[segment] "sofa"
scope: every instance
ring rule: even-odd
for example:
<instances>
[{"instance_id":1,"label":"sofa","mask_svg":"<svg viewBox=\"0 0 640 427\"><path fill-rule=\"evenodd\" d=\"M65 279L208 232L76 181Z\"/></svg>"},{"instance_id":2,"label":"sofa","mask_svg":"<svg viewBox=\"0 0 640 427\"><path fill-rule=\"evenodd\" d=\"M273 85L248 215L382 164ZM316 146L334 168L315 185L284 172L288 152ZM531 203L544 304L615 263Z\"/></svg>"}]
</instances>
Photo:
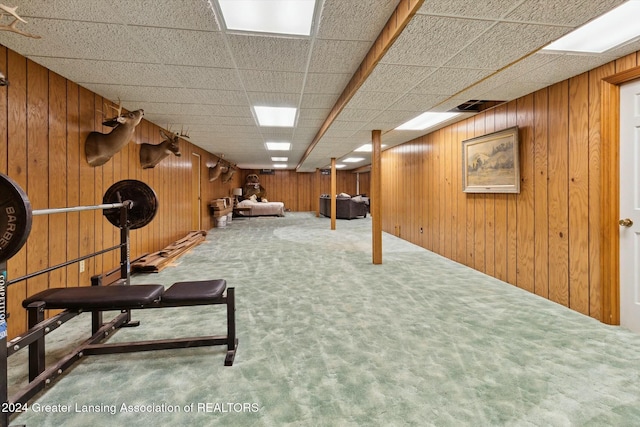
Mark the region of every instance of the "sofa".
<instances>
[{"instance_id":1,"label":"sofa","mask_svg":"<svg viewBox=\"0 0 640 427\"><path fill-rule=\"evenodd\" d=\"M356 196L352 197L348 195L340 195L336 197L336 219L352 219L360 217L366 217L368 210L368 197ZM320 210L319 208L320 214L326 217L331 217L331 196L326 194L320 195Z\"/></svg>"}]
</instances>

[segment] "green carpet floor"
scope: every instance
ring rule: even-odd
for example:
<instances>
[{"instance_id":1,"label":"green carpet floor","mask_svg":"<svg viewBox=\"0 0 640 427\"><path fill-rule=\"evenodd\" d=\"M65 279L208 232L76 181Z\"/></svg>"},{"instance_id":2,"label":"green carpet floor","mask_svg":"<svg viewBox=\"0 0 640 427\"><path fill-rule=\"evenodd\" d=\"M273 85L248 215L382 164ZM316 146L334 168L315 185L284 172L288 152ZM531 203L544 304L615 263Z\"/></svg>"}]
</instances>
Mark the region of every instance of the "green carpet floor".
<instances>
[{"instance_id":1,"label":"green carpet floor","mask_svg":"<svg viewBox=\"0 0 640 427\"><path fill-rule=\"evenodd\" d=\"M86 357L37 398L11 423L37 426L447 426L640 426L640 336L620 328L609 326L453 262L389 235L383 234L383 265L371 264L371 218L337 222L337 230L331 232L329 219L306 213L287 213L287 217L236 219L225 228L211 230L205 243L180 259L180 264L158 274L134 276L133 282L170 284L184 280L223 278L236 289L238 350L234 366L225 368L223 347L204 348ZM138 311L133 314L143 325L118 331L110 341L225 333L225 312L223 305ZM90 319L82 315L51 334L48 343L52 359L87 335ZM10 359L10 380L14 385L24 381L24 362L18 354ZM69 413L53 412L69 408Z\"/></svg>"}]
</instances>

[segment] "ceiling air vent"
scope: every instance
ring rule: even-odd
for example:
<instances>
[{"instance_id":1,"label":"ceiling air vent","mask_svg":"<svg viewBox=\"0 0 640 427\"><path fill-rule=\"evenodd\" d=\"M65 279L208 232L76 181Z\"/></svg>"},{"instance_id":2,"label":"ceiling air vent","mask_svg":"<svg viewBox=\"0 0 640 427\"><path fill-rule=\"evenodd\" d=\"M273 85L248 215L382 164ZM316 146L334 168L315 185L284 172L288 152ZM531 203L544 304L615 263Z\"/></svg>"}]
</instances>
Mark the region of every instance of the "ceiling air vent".
<instances>
[{"instance_id":1,"label":"ceiling air vent","mask_svg":"<svg viewBox=\"0 0 640 427\"><path fill-rule=\"evenodd\" d=\"M476 100L470 100L465 102L450 110L452 112L456 112L477 113L504 103L507 101Z\"/></svg>"}]
</instances>

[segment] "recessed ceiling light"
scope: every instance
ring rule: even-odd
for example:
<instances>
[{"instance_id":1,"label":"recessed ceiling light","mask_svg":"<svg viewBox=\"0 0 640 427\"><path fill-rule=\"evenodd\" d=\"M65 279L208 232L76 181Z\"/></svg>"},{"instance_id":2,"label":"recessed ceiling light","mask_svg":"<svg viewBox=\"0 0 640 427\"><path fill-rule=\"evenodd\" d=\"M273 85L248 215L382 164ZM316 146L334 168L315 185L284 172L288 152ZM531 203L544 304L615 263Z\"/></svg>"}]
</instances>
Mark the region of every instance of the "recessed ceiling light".
<instances>
[{"instance_id":1,"label":"recessed ceiling light","mask_svg":"<svg viewBox=\"0 0 640 427\"><path fill-rule=\"evenodd\" d=\"M343 159L342 162L349 163L356 163L365 160L364 158L356 157L348 157L350 158Z\"/></svg>"},{"instance_id":2,"label":"recessed ceiling light","mask_svg":"<svg viewBox=\"0 0 640 427\"><path fill-rule=\"evenodd\" d=\"M424 130L428 128L436 125L452 118L460 114L459 113L443 112L426 112L412 119L397 127L396 130Z\"/></svg>"},{"instance_id":3,"label":"recessed ceiling light","mask_svg":"<svg viewBox=\"0 0 640 427\"><path fill-rule=\"evenodd\" d=\"M254 110L260 126L271 127L292 127L294 126L297 109L293 107L279 107L257 106L253 106Z\"/></svg>"},{"instance_id":4,"label":"recessed ceiling light","mask_svg":"<svg viewBox=\"0 0 640 427\"><path fill-rule=\"evenodd\" d=\"M315 5L315 0L218 0L226 28L232 30L310 36Z\"/></svg>"},{"instance_id":5,"label":"recessed ceiling light","mask_svg":"<svg viewBox=\"0 0 640 427\"><path fill-rule=\"evenodd\" d=\"M275 167L273 168L285 168L288 166L285 164L281 164L280 163L272 165Z\"/></svg>"},{"instance_id":6,"label":"recessed ceiling light","mask_svg":"<svg viewBox=\"0 0 640 427\"><path fill-rule=\"evenodd\" d=\"M268 150L273 151L289 151L291 147L291 143L287 142L266 142L266 146Z\"/></svg>"},{"instance_id":7,"label":"recessed ceiling light","mask_svg":"<svg viewBox=\"0 0 640 427\"><path fill-rule=\"evenodd\" d=\"M372 152L372 144L370 143L366 144L365 144L355 149L354 152ZM383 148L387 146L386 144L381 144L381 148Z\"/></svg>"},{"instance_id":8,"label":"recessed ceiling light","mask_svg":"<svg viewBox=\"0 0 640 427\"><path fill-rule=\"evenodd\" d=\"M344 168L347 166L343 164L336 164L335 168L338 169Z\"/></svg>"},{"instance_id":9,"label":"recessed ceiling light","mask_svg":"<svg viewBox=\"0 0 640 427\"><path fill-rule=\"evenodd\" d=\"M271 160L274 162L286 162L288 161L288 157L271 157Z\"/></svg>"},{"instance_id":10,"label":"recessed ceiling light","mask_svg":"<svg viewBox=\"0 0 640 427\"><path fill-rule=\"evenodd\" d=\"M640 13L640 1L632 0L626 2L603 15L593 20L546 46L543 50L548 51L561 51L595 53L601 53L620 45L628 41L640 36L640 25L638 25L638 17Z\"/></svg>"}]
</instances>

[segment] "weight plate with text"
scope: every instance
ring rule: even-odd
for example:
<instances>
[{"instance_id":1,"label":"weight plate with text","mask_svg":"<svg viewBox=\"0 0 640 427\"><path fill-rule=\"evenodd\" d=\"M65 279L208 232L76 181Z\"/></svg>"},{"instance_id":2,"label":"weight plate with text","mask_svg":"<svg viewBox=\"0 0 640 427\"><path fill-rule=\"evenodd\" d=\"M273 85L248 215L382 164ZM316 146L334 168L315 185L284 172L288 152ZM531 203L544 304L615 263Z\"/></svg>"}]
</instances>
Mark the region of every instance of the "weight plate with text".
<instances>
[{"instance_id":1,"label":"weight plate with text","mask_svg":"<svg viewBox=\"0 0 640 427\"><path fill-rule=\"evenodd\" d=\"M26 194L18 184L5 175L0 173L0 261L6 261L18 252L25 243L31 230L32 222L32 212L30 202Z\"/></svg>"},{"instance_id":2,"label":"weight plate with text","mask_svg":"<svg viewBox=\"0 0 640 427\"><path fill-rule=\"evenodd\" d=\"M102 202L106 204L121 203L128 201L132 201L132 207L127 211L128 215L128 223L129 229L137 229L143 227L151 222L157 213L159 206L158 199L154 190L145 183L141 181L128 179L114 183L105 193ZM107 209L103 213L109 222L120 228L120 209Z\"/></svg>"}]
</instances>

